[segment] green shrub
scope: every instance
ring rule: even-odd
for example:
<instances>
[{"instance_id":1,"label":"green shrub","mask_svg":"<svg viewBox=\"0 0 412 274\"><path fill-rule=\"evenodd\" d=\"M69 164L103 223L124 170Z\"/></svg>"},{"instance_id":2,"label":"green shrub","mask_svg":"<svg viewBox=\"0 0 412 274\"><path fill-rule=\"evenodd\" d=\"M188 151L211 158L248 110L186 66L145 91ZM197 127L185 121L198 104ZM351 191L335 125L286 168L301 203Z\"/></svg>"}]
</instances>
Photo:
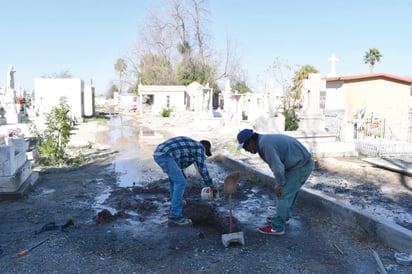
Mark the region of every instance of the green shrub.
<instances>
[{"instance_id":1,"label":"green shrub","mask_svg":"<svg viewBox=\"0 0 412 274\"><path fill-rule=\"evenodd\" d=\"M30 128L33 135L40 141L36 143L39 153L40 163L49 166L64 163L65 149L70 139L71 121L69 114L70 109L68 105L65 97L62 97L58 106L53 108L50 113L46 113L46 129L41 133L33 123Z\"/></svg>"},{"instance_id":2,"label":"green shrub","mask_svg":"<svg viewBox=\"0 0 412 274\"><path fill-rule=\"evenodd\" d=\"M285 110L284 114L285 118L285 131L293 131L298 129L299 125L298 126L299 120L299 119L294 109L287 109L289 110Z\"/></svg>"},{"instance_id":3,"label":"green shrub","mask_svg":"<svg viewBox=\"0 0 412 274\"><path fill-rule=\"evenodd\" d=\"M171 111L171 109L169 108L164 108L162 111L161 115L163 116L161 117L170 117Z\"/></svg>"}]
</instances>

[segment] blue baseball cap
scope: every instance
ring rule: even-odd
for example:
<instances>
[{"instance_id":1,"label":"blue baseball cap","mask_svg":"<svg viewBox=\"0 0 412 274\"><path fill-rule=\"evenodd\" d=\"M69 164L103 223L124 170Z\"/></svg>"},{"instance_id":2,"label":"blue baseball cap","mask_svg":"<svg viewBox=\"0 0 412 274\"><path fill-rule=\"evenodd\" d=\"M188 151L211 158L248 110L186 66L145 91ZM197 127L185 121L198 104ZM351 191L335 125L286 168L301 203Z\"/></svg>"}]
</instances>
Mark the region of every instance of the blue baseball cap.
<instances>
[{"instance_id":1,"label":"blue baseball cap","mask_svg":"<svg viewBox=\"0 0 412 274\"><path fill-rule=\"evenodd\" d=\"M239 144L237 149L239 150L243 147L244 143L248 141L253 135L254 134L253 130L249 129L244 129L238 133L237 138Z\"/></svg>"}]
</instances>

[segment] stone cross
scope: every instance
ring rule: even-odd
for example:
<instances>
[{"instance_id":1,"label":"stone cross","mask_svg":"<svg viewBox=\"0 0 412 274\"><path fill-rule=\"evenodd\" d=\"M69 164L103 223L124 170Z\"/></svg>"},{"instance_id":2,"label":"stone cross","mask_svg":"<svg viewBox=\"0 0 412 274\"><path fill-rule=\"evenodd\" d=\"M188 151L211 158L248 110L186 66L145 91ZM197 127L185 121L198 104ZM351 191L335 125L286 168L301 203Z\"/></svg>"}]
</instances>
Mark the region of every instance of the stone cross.
<instances>
[{"instance_id":1,"label":"stone cross","mask_svg":"<svg viewBox=\"0 0 412 274\"><path fill-rule=\"evenodd\" d=\"M328 61L331 61L331 70L328 75L328 77L337 77L337 74L335 68L336 62L340 60L337 58L336 57L334 53L333 53L329 59L328 57Z\"/></svg>"}]
</instances>

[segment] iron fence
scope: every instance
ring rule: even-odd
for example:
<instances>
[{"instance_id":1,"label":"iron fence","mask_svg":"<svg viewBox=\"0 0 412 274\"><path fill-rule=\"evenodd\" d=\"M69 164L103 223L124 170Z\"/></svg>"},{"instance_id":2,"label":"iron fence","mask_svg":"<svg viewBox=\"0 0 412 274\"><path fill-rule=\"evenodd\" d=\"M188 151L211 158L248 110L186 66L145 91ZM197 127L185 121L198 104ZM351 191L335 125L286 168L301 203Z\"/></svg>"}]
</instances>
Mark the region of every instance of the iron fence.
<instances>
[{"instance_id":1,"label":"iron fence","mask_svg":"<svg viewBox=\"0 0 412 274\"><path fill-rule=\"evenodd\" d=\"M358 120L355 124L355 145L357 152L363 155L374 156L412 155L412 127L411 123L389 123L384 119L376 119L370 120L372 119Z\"/></svg>"}]
</instances>

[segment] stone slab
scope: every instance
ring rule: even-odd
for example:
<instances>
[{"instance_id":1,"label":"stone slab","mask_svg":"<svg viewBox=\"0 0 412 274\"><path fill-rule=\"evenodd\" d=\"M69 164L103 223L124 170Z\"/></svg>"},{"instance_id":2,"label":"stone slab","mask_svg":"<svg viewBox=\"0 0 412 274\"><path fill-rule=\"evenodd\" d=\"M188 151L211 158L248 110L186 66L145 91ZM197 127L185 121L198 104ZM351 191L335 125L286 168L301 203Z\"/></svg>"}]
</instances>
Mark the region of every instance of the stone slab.
<instances>
[{"instance_id":1,"label":"stone slab","mask_svg":"<svg viewBox=\"0 0 412 274\"><path fill-rule=\"evenodd\" d=\"M30 175L32 173L31 162L27 161L17 170L18 171L14 174L9 176L0 176L0 192L12 192L17 191L20 187Z\"/></svg>"},{"instance_id":2,"label":"stone slab","mask_svg":"<svg viewBox=\"0 0 412 274\"><path fill-rule=\"evenodd\" d=\"M387 157L382 157L380 158L363 158L362 160L377 166L405 174L410 175L412 175L412 158L408 159L403 159Z\"/></svg>"},{"instance_id":3,"label":"stone slab","mask_svg":"<svg viewBox=\"0 0 412 274\"><path fill-rule=\"evenodd\" d=\"M16 191L10 192L0 192L0 200L17 200L23 198L25 194L26 194L39 178L39 173L37 172L32 172L30 175L24 182Z\"/></svg>"},{"instance_id":4,"label":"stone slab","mask_svg":"<svg viewBox=\"0 0 412 274\"><path fill-rule=\"evenodd\" d=\"M27 160L27 156L25 152L16 153L14 146L2 145L0 145L0 177L5 176L13 176L17 171Z\"/></svg>"},{"instance_id":5,"label":"stone slab","mask_svg":"<svg viewBox=\"0 0 412 274\"><path fill-rule=\"evenodd\" d=\"M358 152L356 151L356 147L355 142L340 142L336 141L328 142L319 142L313 141L311 142L307 140L299 140L311 153L313 157L345 157L358 156Z\"/></svg>"},{"instance_id":6,"label":"stone slab","mask_svg":"<svg viewBox=\"0 0 412 274\"><path fill-rule=\"evenodd\" d=\"M15 152L18 153L22 152L26 152L26 141L24 137L17 137L13 138L6 138L6 144L10 146L14 146L15 148Z\"/></svg>"}]
</instances>

